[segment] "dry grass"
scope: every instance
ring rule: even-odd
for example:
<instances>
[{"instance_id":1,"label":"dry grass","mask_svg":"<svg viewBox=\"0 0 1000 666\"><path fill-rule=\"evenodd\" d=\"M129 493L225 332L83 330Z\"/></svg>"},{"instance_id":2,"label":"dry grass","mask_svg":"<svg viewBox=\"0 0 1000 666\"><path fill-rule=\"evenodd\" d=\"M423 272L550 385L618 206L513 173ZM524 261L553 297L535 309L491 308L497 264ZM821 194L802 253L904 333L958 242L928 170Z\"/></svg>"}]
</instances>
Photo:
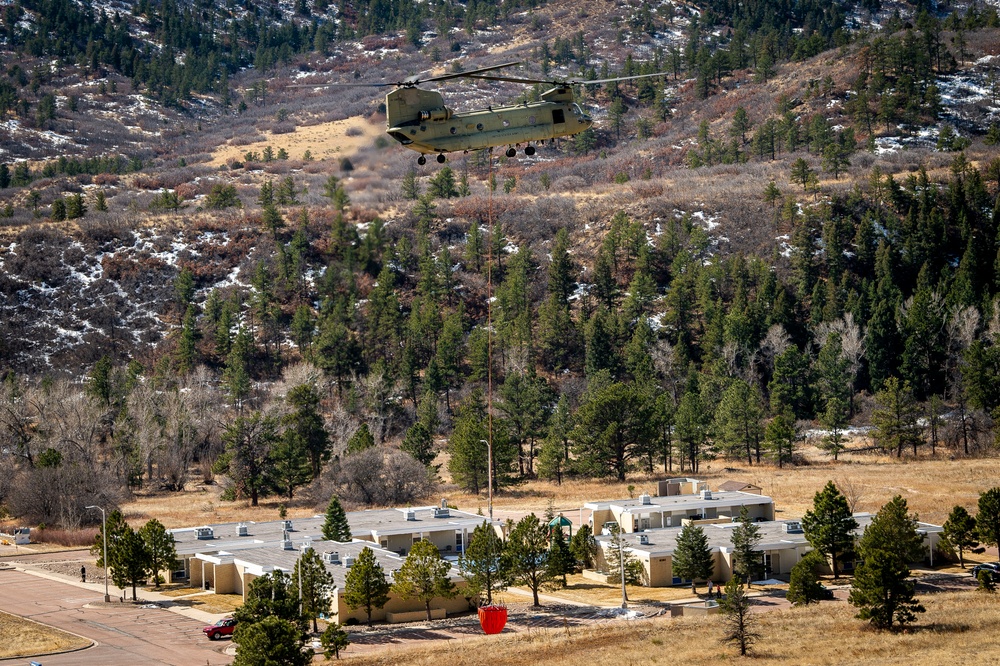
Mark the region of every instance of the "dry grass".
<instances>
[{"instance_id":1,"label":"dry grass","mask_svg":"<svg viewBox=\"0 0 1000 666\"><path fill-rule=\"evenodd\" d=\"M231 159L242 160L247 151L261 153L269 145L276 151L280 148L284 148L292 159L300 159L308 149L315 159L336 158L353 155L362 147L369 144L385 130L381 124L373 124L362 118L356 117L344 120L299 127L292 133L280 134L264 133L265 139L244 145L224 145L216 149L209 164L213 166L221 166ZM351 130L352 136L347 133Z\"/></svg>"},{"instance_id":2,"label":"dry grass","mask_svg":"<svg viewBox=\"0 0 1000 666\"><path fill-rule=\"evenodd\" d=\"M199 596L185 598L177 600L171 603L178 605L191 607L204 612L219 614L228 614L233 612L237 608L243 604L243 599L241 595L233 594L215 594L210 592Z\"/></svg>"},{"instance_id":3,"label":"dry grass","mask_svg":"<svg viewBox=\"0 0 1000 666\"><path fill-rule=\"evenodd\" d=\"M753 664L853 664L869 666L897 664L998 664L995 634L1000 617L1000 597L970 591L931 595L921 599L927 609L915 627L905 633L875 633L854 617L854 609L844 603L830 603L816 607L781 610L760 615L757 629L763 637L757 646ZM350 659L357 664L397 664L401 657L400 649L406 649L405 662L411 666L450 664L483 664L485 653L503 655L497 662L510 666L542 664L553 666L593 663L610 666L670 664L705 665L738 658L734 649L722 645L719 615L707 618L667 618L563 630L539 630L441 642L421 648L412 644Z\"/></svg>"},{"instance_id":4,"label":"dry grass","mask_svg":"<svg viewBox=\"0 0 1000 666\"><path fill-rule=\"evenodd\" d=\"M81 648L92 644L89 640L28 619L0 612L0 635L3 639L0 643L0 660Z\"/></svg>"},{"instance_id":5,"label":"dry grass","mask_svg":"<svg viewBox=\"0 0 1000 666\"><path fill-rule=\"evenodd\" d=\"M566 587L541 591L547 598L568 600L598 606L614 606L621 602L621 589L619 585L609 585L586 579L581 575L568 575ZM641 604L673 601L691 598L692 594L689 586L673 587L649 587L626 585L627 593L629 601Z\"/></svg>"},{"instance_id":6,"label":"dry grass","mask_svg":"<svg viewBox=\"0 0 1000 666\"><path fill-rule=\"evenodd\" d=\"M777 519L799 517L810 508L813 496L829 480L856 487L859 496L855 510L874 512L895 495L900 494L907 499L910 509L926 522L942 524L952 507L958 504L974 510L980 493L1000 483L1000 458L950 460L942 459L899 460L889 457L866 455L848 455L836 463L814 449L803 447L806 464L780 469L772 465L748 466L745 462L721 461L704 462L697 476L714 488L721 482L732 479L755 483L776 500ZM643 492L655 493L657 480L670 476L686 476L675 468L673 474L633 475L625 482L589 479L569 480L560 485L551 481L535 480L496 494L493 502L500 518L516 517L527 512L543 513L551 503L554 510L578 523L582 505L589 501L637 497ZM225 502L219 499L220 489L215 486L195 486L191 490L175 493L152 493L138 496L124 507L127 518L136 526L155 516L169 528L221 522L278 520L282 498L267 498L257 507L250 507L247 501ZM461 509L473 512L488 510L485 492L478 496L446 486L437 492ZM291 505L287 508L289 518L317 515L323 507ZM589 512L583 511L583 521L589 519ZM438 497L430 497L427 502L435 502Z\"/></svg>"}]
</instances>

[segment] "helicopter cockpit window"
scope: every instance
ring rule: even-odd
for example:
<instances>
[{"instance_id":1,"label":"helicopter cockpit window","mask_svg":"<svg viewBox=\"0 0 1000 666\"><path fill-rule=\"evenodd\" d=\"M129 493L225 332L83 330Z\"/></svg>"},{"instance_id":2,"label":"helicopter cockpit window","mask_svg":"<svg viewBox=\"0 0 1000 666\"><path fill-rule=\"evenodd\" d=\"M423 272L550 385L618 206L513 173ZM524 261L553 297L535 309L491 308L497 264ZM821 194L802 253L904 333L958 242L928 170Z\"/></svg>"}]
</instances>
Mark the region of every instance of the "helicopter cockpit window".
<instances>
[{"instance_id":1,"label":"helicopter cockpit window","mask_svg":"<svg viewBox=\"0 0 1000 666\"><path fill-rule=\"evenodd\" d=\"M573 112L578 116L583 115L583 112L579 105L575 103L573 105L572 103Z\"/></svg>"}]
</instances>

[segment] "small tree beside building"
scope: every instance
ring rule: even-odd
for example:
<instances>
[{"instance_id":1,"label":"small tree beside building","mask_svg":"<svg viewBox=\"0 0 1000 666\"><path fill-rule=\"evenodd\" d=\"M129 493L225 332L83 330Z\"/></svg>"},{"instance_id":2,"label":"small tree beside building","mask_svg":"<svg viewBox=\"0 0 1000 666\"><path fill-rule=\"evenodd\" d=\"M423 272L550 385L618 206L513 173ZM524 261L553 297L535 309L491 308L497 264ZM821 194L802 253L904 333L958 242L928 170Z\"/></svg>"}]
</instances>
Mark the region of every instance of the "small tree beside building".
<instances>
[{"instance_id":1,"label":"small tree beside building","mask_svg":"<svg viewBox=\"0 0 1000 666\"><path fill-rule=\"evenodd\" d=\"M149 570L154 580L155 587L159 588L162 581L161 571L175 571L180 564L177 555L174 538L157 519L150 519L138 532L144 543L149 560Z\"/></svg>"},{"instance_id":2,"label":"small tree beside building","mask_svg":"<svg viewBox=\"0 0 1000 666\"><path fill-rule=\"evenodd\" d=\"M474 529L468 546L458 561L461 574L467 583L467 593L482 600L485 594L486 605L492 605L494 592L499 592L507 588L507 569L504 554L504 542L489 523L485 521Z\"/></svg>"},{"instance_id":3,"label":"small tree beside building","mask_svg":"<svg viewBox=\"0 0 1000 666\"><path fill-rule=\"evenodd\" d=\"M506 555L512 582L528 587L532 592L534 606L541 606L537 590L551 579L548 568L549 546L549 538L547 526L534 514L529 514L520 520L511 531L506 546Z\"/></svg>"},{"instance_id":4,"label":"small tree beside building","mask_svg":"<svg viewBox=\"0 0 1000 666\"><path fill-rule=\"evenodd\" d=\"M898 494L878 512L859 542L858 550L863 560L856 570L849 602L859 608L858 618L869 621L877 630L891 629L897 624L901 627L915 621L916 614L926 611L914 596L915 584L909 580L910 572L908 563L921 557L923 550L923 537L916 531L916 518L908 514L906 501Z\"/></svg>"},{"instance_id":5,"label":"small tree beside building","mask_svg":"<svg viewBox=\"0 0 1000 666\"><path fill-rule=\"evenodd\" d=\"M371 625L373 610L382 608L388 601L389 597L390 585L386 579L383 567L377 560L371 548L365 547L361 552L346 577L344 596L345 603L353 609L364 608L366 612L368 625Z\"/></svg>"},{"instance_id":6,"label":"small tree beside building","mask_svg":"<svg viewBox=\"0 0 1000 666\"><path fill-rule=\"evenodd\" d=\"M942 538L939 543L942 547L958 556L961 568L965 569L964 553L968 551L979 553L984 551L979 545L976 520L964 507L957 505L953 509L943 526Z\"/></svg>"},{"instance_id":7,"label":"small tree beside building","mask_svg":"<svg viewBox=\"0 0 1000 666\"><path fill-rule=\"evenodd\" d=\"M751 520L747 507L743 506L740 513L738 526L733 529L731 540L733 545L733 571L744 582L748 584L755 579L760 578L764 572L763 553L756 550L761 540L759 527Z\"/></svg>"},{"instance_id":8,"label":"small tree beside building","mask_svg":"<svg viewBox=\"0 0 1000 666\"><path fill-rule=\"evenodd\" d=\"M301 613L307 621L311 620L314 633L318 631L317 619L320 615L329 611L332 601L330 592L333 586L333 579L319 555L314 549L309 548L300 557L296 563L292 576L292 587L301 590Z\"/></svg>"},{"instance_id":9,"label":"small tree beside building","mask_svg":"<svg viewBox=\"0 0 1000 666\"><path fill-rule=\"evenodd\" d=\"M853 550L854 539L853 532L858 526L851 513L846 499L831 480L825 487L814 496L813 508L804 514L802 524L806 538L811 546L830 559L835 580L839 576L838 563Z\"/></svg>"},{"instance_id":10,"label":"small tree beside building","mask_svg":"<svg viewBox=\"0 0 1000 666\"><path fill-rule=\"evenodd\" d=\"M677 544L672 557L672 567L673 575L682 579L690 579L692 584L692 592L697 593L697 581L708 579L713 575L714 563L705 532L701 527L689 523L683 527L677 539Z\"/></svg>"},{"instance_id":11,"label":"small tree beside building","mask_svg":"<svg viewBox=\"0 0 1000 666\"><path fill-rule=\"evenodd\" d=\"M441 557L436 546L432 543L422 539L413 545L402 566L394 575L394 582L391 589L403 599L415 598L424 603L427 615L427 620L431 620L431 601L436 598L450 599L455 596L456 590L449 576L451 565Z\"/></svg>"}]
</instances>

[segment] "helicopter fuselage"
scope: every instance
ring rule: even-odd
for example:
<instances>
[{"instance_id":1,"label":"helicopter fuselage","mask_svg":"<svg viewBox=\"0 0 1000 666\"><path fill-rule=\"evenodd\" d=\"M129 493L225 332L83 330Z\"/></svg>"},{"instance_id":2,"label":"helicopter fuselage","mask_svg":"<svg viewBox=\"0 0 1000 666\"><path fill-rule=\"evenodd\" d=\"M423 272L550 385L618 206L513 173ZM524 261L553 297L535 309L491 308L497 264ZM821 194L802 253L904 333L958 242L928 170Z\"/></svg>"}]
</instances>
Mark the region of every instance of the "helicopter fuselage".
<instances>
[{"instance_id":1,"label":"helicopter fuselage","mask_svg":"<svg viewBox=\"0 0 1000 666\"><path fill-rule=\"evenodd\" d=\"M576 104L570 87L557 87L543 93L540 101L455 113L445 106L440 93L412 88L397 89L387 95L387 133L402 145L421 154L442 154L447 152L477 150L500 146L512 146L576 135L592 126L593 120Z\"/></svg>"}]
</instances>

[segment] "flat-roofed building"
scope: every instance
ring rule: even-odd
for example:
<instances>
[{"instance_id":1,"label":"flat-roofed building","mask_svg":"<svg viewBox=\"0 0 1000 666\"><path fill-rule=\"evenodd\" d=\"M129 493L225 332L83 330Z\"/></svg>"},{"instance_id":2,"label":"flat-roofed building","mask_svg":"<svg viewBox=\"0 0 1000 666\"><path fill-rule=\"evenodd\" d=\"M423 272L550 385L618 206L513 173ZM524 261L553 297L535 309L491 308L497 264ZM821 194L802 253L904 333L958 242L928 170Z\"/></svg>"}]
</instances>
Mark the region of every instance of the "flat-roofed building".
<instances>
[{"instance_id":1,"label":"flat-roofed building","mask_svg":"<svg viewBox=\"0 0 1000 666\"><path fill-rule=\"evenodd\" d=\"M640 532L626 533L622 536L627 548L644 567L643 585L651 586L664 586L690 584L690 580L684 580L673 574L672 557L682 527L668 527ZM760 533L760 541L756 550L763 554L766 575L782 575L790 573L793 566L806 554L812 550L798 520L768 521L756 523ZM702 524L714 562L712 581L723 584L732 578L732 530L740 524L728 521ZM925 537L926 555L925 561L932 566L934 551L937 547L942 527L919 522L916 529ZM608 571L607 555L612 537L603 535L596 537L599 546L595 565L598 571ZM861 513L853 515L859 526L854 535L859 538L873 518L872 514Z\"/></svg>"},{"instance_id":2,"label":"flat-roofed building","mask_svg":"<svg viewBox=\"0 0 1000 666\"><path fill-rule=\"evenodd\" d=\"M752 519L759 521L769 521L774 519L774 501L766 495L741 492L714 492L706 488L695 494L682 494L653 496L644 494L637 498L586 503L583 508L591 511L590 524L596 535L609 530L611 524L618 524L624 533L631 533L647 530L682 526L686 520L698 523L728 522L739 517L742 506L746 506Z\"/></svg>"}]
</instances>

